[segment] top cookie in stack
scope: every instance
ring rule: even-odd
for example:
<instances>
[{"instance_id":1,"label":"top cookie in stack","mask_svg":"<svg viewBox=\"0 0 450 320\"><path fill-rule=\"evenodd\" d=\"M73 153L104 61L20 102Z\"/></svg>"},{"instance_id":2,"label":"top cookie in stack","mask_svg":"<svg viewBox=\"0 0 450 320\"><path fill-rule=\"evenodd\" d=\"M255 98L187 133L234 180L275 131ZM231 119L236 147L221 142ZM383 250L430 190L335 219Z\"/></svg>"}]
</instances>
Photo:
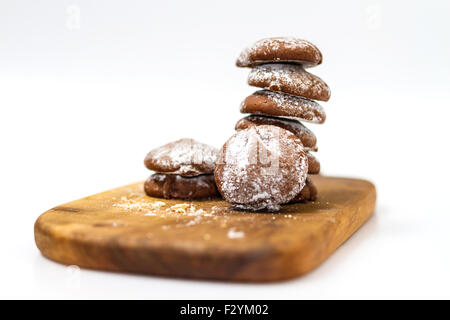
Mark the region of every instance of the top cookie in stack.
<instances>
[{"instance_id":1,"label":"top cookie in stack","mask_svg":"<svg viewBox=\"0 0 450 320\"><path fill-rule=\"evenodd\" d=\"M321 105L313 100L328 101L330 97L330 90L328 86L321 78L306 71L305 68L313 67L322 63L322 54L318 48L308 41L294 38L278 37L259 40L242 52L236 62L237 67L248 67L252 69L248 77L248 85L262 88L246 98L241 105L241 113L250 113L251 115L240 120L236 125L236 130L241 130L251 126L268 125L274 125L294 133L302 142L307 152L308 162L308 174L318 174L320 170L320 163L309 151L317 151L316 138L314 134L299 121L303 121L320 124L325 121L326 115ZM293 201L315 200L316 191L312 180L308 179L305 187L311 190L304 190Z\"/></svg>"}]
</instances>

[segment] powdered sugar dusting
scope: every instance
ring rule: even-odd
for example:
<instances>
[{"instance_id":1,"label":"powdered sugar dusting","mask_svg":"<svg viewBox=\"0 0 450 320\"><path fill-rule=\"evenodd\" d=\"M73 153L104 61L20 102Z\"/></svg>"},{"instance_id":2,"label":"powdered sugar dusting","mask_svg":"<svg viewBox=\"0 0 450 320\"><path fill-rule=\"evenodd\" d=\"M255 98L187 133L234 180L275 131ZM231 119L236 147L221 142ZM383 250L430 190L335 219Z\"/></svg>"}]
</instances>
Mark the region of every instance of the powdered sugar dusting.
<instances>
[{"instance_id":1,"label":"powdered sugar dusting","mask_svg":"<svg viewBox=\"0 0 450 320\"><path fill-rule=\"evenodd\" d=\"M213 172L217 154L217 149L206 144L201 143L191 139L180 139L180 140L170 143L155 149L148 153L145 160L145 163L148 168L157 172L169 174L177 174L185 176L194 176L202 174L209 174Z\"/></svg>"},{"instance_id":2,"label":"powdered sugar dusting","mask_svg":"<svg viewBox=\"0 0 450 320\"><path fill-rule=\"evenodd\" d=\"M273 91L277 91L308 98L327 101L331 94L328 85L320 78L304 70L302 66L289 64L263 64L252 69L248 77L248 84L251 85L265 88Z\"/></svg>"},{"instance_id":3,"label":"powdered sugar dusting","mask_svg":"<svg viewBox=\"0 0 450 320\"><path fill-rule=\"evenodd\" d=\"M316 138L313 132L303 125L300 121L293 119L287 119L281 118L262 115L251 115L239 120L236 124L235 129L239 130L247 128L253 125L273 125L278 126L289 131L293 133L301 139L304 146L309 149L314 148L316 143Z\"/></svg>"},{"instance_id":4,"label":"powdered sugar dusting","mask_svg":"<svg viewBox=\"0 0 450 320\"><path fill-rule=\"evenodd\" d=\"M274 61L282 61L286 62L286 60L280 58L277 54L281 50L285 50L295 53L302 55L303 59L294 62L302 63L307 66L312 66L321 63L322 59L322 55L318 48L308 41L291 37L276 37L272 38L268 38L262 39L256 42L242 51L235 63L239 66L251 66L255 64L268 62L260 59L266 56L274 56ZM307 56L310 61L303 61Z\"/></svg>"},{"instance_id":5,"label":"powdered sugar dusting","mask_svg":"<svg viewBox=\"0 0 450 320\"><path fill-rule=\"evenodd\" d=\"M123 196L120 198L120 202L112 203L112 207L120 208L126 211L137 212L142 212L149 213L153 211L153 210L157 210L165 206L166 204L167 203L161 201L149 202L144 200L146 199L138 199L130 198Z\"/></svg>"},{"instance_id":6,"label":"powdered sugar dusting","mask_svg":"<svg viewBox=\"0 0 450 320\"><path fill-rule=\"evenodd\" d=\"M314 123L323 123L326 118L326 114L322 106L316 102L312 100L288 94L282 93L266 90L259 90L252 95L257 95L262 96L269 100L275 104L276 108L280 109L285 116L294 117ZM246 100L241 105L241 112L246 113L245 109L246 105ZM254 114L258 112L253 111Z\"/></svg>"}]
</instances>

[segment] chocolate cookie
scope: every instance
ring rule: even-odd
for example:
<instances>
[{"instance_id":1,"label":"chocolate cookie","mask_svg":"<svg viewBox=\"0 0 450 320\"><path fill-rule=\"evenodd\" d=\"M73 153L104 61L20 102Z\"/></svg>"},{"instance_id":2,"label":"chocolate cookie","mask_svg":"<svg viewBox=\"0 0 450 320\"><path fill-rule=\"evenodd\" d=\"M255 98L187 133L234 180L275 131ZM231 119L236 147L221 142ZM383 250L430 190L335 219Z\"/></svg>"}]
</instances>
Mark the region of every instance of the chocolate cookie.
<instances>
[{"instance_id":1,"label":"chocolate cookie","mask_svg":"<svg viewBox=\"0 0 450 320\"><path fill-rule=\"evenodd\" d=\"M184 177L179 175L153 174L146 181L144 185L144 189L147 195L154 197L169 199L178 199L191 200L211 198L218 196L213 174L205 175L201 175L193 177Z\"/></svg>"},{"instance_id":2,"label":"chocolate cookie","mask_svg":"<svg viewBox=\"0 0 450 320\"><path fill-rule=\"evenodd\" d=\"M304 188L301 191L294 199L289 202L292 203L304 203L308 201L315 201L317 198L317 192L318 194L317 188L314 182L308 177L307 176L306 181Z\"/></svg>"},{"instance_id":3,"label":"chocolate cookie","mask_svg":"<svg viewBox=\"0 0 450 320\"><path fill-rule=\"evenodd\" d=\"M320 171L320 162L309 152L307 152L308 166L308 174L318 174Z\"/></svg>"},{"instance_id":4,"label":"chocolate cookie","mask_svg":"<svg viewBox=\"0 0 450 320\"><path fill-rule=\"evenodd\" d=\"M307 157L300 139L290 132L276 126L266 125L254 126L236 132L224 145L219 153L215 168L215 179L219 191L225 199L238 209L279 211L281 204L289 202L299 193L304 186L308 169Z\"/></svg>"},{"instance_id":5,"label":"chocolate cookie","mask_svg":"<svg viewBox=\"0 0 450 320\"><path fill-rule=\"evenodd\" d=\"M166 144L149 152L145 158L144 163L147 168L153 171L160 173L177 174L185 176L196 176L202 174L211 174L214 170L214 163L216 160L218 150L217 149L206 144L200 143L192 139L180 139L180 140Z\"/></svg>"},{"instance_id":6,"label":"chocolate cookie","mask_svg":"<svg viewBox=\"0 0 450 320\"><path fill-rule=\"evenodd\" d=\"M302 142L305 147L310 148L314 148L316 144L316 137L312 131L307 128L300 122L294 119L286 119L266 116L258 115L251 115L241 119L236 123L235 128L237 130L245 129L252 126L259 125L274 125L282 128L291 132L297 136Z\"/></svg>"},{"instance_id":7,"label":"chocolate cookie","mask_svg":"<svg viewBox=\"0 0 450 320\"><path fill-rule=\"evenodd\" d=\"M325 101L328 101L330 97L330 90L327 84L320 78L304 70L304 69L301 65L287 64L263 64L252 69L248 77L248 84L254 86L259 87L273 91L281 92L310 99Z\"/></svg>"},{"instance_id":8,"label":"chocolate cookie","mask_svg":"<svg viewBox=\"0 0 450 320\"><path fill-rule=\"evenodd\" d=\"M316 46L305 40L287 37L275 37L260 40L244 50L240 55L236 62L237 67L252 67L260 64L272 62L289 62L301 64L306 67L310 67L321 64L322 60L322 54Z\"/></svg>"},{"instance_id":9,"label":"chocolate cookie","mask_svg":"<svg viewBox=\"0 0 450 320\"><path fill-rule=\"evenodd\" d=\"M241 104L240 109L241 113L248 113L272 116L296 117L313 123L322 123L326 120L326 115L321 105L314 101L307 99L287 94L279 93L266 90L259 90L246 98Z\"/></svg>"}]
</instances>

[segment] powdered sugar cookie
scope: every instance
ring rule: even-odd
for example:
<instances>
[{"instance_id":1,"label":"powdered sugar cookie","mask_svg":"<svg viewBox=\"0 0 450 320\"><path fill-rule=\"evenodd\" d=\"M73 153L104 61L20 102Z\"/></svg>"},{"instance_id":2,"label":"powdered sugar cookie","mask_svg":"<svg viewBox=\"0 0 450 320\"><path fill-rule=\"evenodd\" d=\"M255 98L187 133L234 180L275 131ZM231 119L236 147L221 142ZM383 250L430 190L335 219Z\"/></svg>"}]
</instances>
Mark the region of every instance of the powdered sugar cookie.
<instances>
[{"instance_id":1,"label":"powdered sugar cookie","mask_svg":"<svg viewBox=\"0 0 450 320\"><path fill-rule=\"evenodd\" d=\"M218 150L217 149L206 144L201 143L191 139L180 139L180 140L166 144L149 152L145 158L144 163L147 168L159 173L176 174L184 176L196 176L202 174L209 174L213 173Z\"/></svg>"},{"instance_id":2,"label":"powdered sugar cookie","mask_svg":"<svg viewBox=\"0 0 450 320\"><path fill-rule=\"evenodd\" d=\"M241 119L236 123L235 128L237 130L245 129L251 126L260 125L274 125L282 128L291 132L297 136L303 143L304 147L309 148L314 148L316 144L316 137L313 132L306 127L300 122L298 120L258 115L251 115Z\"/></svg>"},{"instance_id":3,"label":"powdered sugar cookie","mask_svg":"<svg viewBox=\"0 0 450 320\"><path fill-rule=\"evenodd\" d=\"M266 125L254 126L236 132L224 145L219 153L215 169L215 178L217 186L224 199L229 202L236 208L256 211L261 210L278 211L281 204L289 202L299 193L304 186L308 170L308 161L301 140L292 133L276 126Z\"/></svg>"},{"instance_id":4,"label":"powdered sugar cookie","mask_svg":"<svg viewBox=\"0 0 450 320\"><path fill-rule=\"evenodd\" d=\"M212 174L206 175L201 175L193 177L184 177L179 175L153 174L146 181L144 185L144 189L147 195L167 199L178 199L191 200L218 197L218 194L213 175Z\"/></svg>"},{"instance_id":5,"label":"powdered sugar cookie","mask_svg":"<svg viewBox=\"0 0 450 320\"><path fill-rule=\"evenodd\" d=\"M248 113L271 116L294 117L313 123L323 123L326 118L325 112L321 105L314 101L307 99L287 94L275 92L267 90L259 90L246 98L241 104L240 109L241 113Z\"/></svg>"},{"instance_id":6,"label":"powdered sugar cookie","mask_svg":"<svg viewBox=\"0 0 450 320\"><path fill-rule=\"evenodd\" d=\"M327 84L319 77L305 71L301 65L287 64L263 64L252 69L248 77L248 84L254 86L259 87L273 91L281 92L310 99L325 101L329 100L331 92Z\"/></svg>"},{"instance_id":7,"label":"powdered sugar cookie","mask_svg":"<svg viewBox=\"0 0 450 320\"><path fill-rule=\"evenodd\" d=\"M237 67L252 67L260 64L274 62L289 62L301 64L306 67L310 67L321 64L322 60L322 55L318 48L308 41L289 37L274 37L262 39L242 51L236 62Z\"/></svg>"},{"instance_id":8,"label":"powdered sugar cookie","mask_svg":"<svg viewBox=\"0 0 450 320\"><path fill-rule=\"evenodd\" d=\"M307 176L306 181L304 188L301 191L295 198L290 201L290 203L303 203L309 201L315 201L317 198L317 192L318 194L317 188L314 182L308 177Z\"/></svg>"}]
</instances>

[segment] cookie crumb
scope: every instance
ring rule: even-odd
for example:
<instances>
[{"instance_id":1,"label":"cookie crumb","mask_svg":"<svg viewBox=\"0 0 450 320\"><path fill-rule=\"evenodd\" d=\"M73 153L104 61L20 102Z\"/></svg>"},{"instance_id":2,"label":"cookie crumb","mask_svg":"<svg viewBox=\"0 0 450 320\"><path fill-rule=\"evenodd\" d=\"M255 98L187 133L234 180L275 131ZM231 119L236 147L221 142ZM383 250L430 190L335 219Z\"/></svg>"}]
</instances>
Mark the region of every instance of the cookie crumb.
<instances>
[{"instance_id":1,"label":"cookie crumb","mask_svg":"<svg viewBox=\"0 0 450 320\"><path fill-rule=\"evenodd\" d=\"M177 204L170 207L169 210L174 212L177 213L184 214L188 211L185 210L190 207L190 205L186 203L181 203L183 204Z\"/></svg>"},{"instance_id":2,"label":"cookie crumb","mask_svg":"<svg viewBox=\"0 0 450 320\"><path fill-rule=\"evenodd\" d=\"M240 231L236 231L236 228L233 227L229 229L227 234L228 238L233 239L239 239L244 237L245 236L244 232Z\"/></svg>"},{"instance_id":3,"label":"cookie crumb","mask_svg":"<svg viewBox=\"0 0 450 320\"><path fill-rule=\"evenodd\" d=\"M202 218L201 216L196 216L195 218L191 220L187 223L186 222L186 226L191 226L196 224L200 222Z\"/></svg>"},{"instance_id":4,"label":"cookie crumb","mask_svg":"<svg viewBox=\"0 0 450 320\"><path fill-rule=\"evenodd\" d=\"M166 205L166 203L161 201L157 201L153 203L152 202L151 207L154 209L159 209L164 206Z\"/></svg>"},{"instance_id":5,"label":"cookie crumb","mask_svg":"<svg viewBox=\"0 0 450 320\"><path fill-rule=\"evenodd\" d=\"M130 199L124 196L122 196L119 202L115 203L112 204L112 207L120 208L126 211L135 212L141 212L148 213L152 212L153 209L158 209L160 204L154 205L156 203L149 202L144 199Z\"/></svg>"},{"instance_id":6,"label":"cookie crumb","mask_svg":"<svg viewBox=\"0 0 450 320\"><path fill-rule=\"evenodd\" d=\"M195 207L190 207L190 209L188 213L188 216L213 216L202 209L200 209L196 210Z\"/></svg>"}]
</instances>

